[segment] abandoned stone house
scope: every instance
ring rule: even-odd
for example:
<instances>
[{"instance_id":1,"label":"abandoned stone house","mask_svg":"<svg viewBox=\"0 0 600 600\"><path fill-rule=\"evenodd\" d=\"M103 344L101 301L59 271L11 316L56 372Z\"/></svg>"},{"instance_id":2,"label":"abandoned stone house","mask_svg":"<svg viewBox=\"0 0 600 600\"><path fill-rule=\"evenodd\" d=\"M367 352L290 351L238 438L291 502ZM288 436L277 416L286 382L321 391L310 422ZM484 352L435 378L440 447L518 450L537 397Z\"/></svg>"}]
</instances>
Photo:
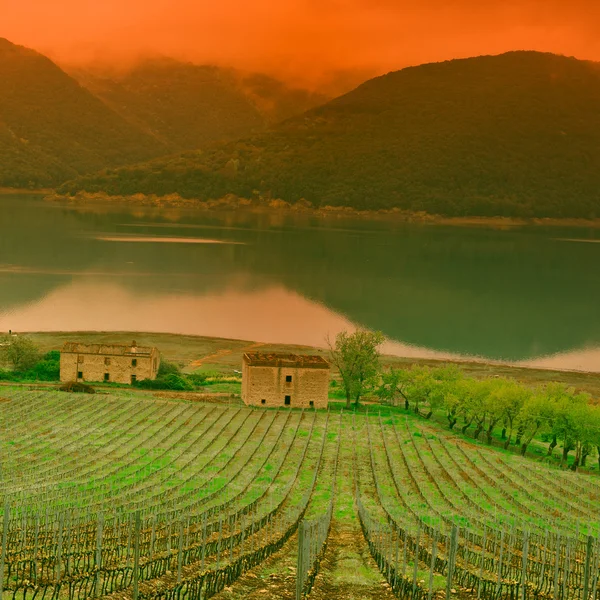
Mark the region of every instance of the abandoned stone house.
<instances>
[{"instance_id":1,"label":"abandoned stone house","mask_svg":"<svg viewBox=\"0 0 600 600\"><path fill-rule=\"evenodd\" d=\"M242 378L242 400L248 405L305 407L326 408L328 404L328 394L330 374L330 364L320 355L301 355L269 353L247 353L243 355Z\"/></svg>"},{"instance_id":2,"label":"abandoned stone house","mask_svg":"<svg viewBox=\"0 0 600 600\"><path fill-rule=\"evenodd\" d=\"M134 340L131 345L119 345L85 344L73 342L66 342L61 350L60 367L60 381L101 382L112 382L132 384L139 380L156 378L160 362L159 352L155 347L139 347Z\"/></svg>"}]
</instances>

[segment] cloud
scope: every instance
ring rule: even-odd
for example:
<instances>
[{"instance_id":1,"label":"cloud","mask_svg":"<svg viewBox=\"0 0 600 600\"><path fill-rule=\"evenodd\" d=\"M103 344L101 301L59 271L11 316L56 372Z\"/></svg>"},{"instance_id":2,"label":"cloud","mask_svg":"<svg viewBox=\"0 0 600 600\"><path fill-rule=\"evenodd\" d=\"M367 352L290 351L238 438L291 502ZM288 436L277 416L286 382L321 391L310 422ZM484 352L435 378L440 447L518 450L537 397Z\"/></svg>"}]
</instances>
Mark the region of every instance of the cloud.
<instances>
[{"instance_id":1,"label":"cloud","mask_svg":"<svg viewBox=\"0 0 600 600\"><path fill-rule=\"evenodd\" d=\"M227 65L266 72L312 86L330 85L335 74L345 80L385 72L413 64L518 49L536 49L600 60L600 4L595 0L521 0L488 1L482 0L282 0L278 3L271 0L125 0L0 0L0 35L49 54L59 61L72 63L92 61L127 63L148 55L168 55L197 62Z\"/></svg>"}]
</instances>

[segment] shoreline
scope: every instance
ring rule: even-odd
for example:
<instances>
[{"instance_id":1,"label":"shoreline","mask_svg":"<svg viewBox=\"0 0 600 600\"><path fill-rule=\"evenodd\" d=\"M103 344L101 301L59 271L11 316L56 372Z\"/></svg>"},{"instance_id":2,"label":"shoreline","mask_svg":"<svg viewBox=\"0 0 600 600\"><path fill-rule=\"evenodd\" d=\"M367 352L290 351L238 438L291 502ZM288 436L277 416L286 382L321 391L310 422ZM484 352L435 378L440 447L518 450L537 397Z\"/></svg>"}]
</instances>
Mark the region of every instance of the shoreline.
<instances>
[{"instance_id":1,"label":"shoreline","mask_svg":"<svg viewBox=\"0 0 600 600\"><path fill-rule=\"evenodd\" d=\"M285 351L294 353L300 351L328 354L328 349L324 347L312 346L291 343L259 342L234 338L147 331L19 331L12 334L31 336L36 342L44 344L49 349L58 349L54 343L58 337L64 340L75 337L86 339L91 343L107 343L105 338L112 338L117 344L134 338L143 345L163 343L172 350L164 350L167 357L171 356L173 346L183 350L174 358L185 360L191 355L190 365L197 363L213 364L212 359L220 357L234 358L250 348L267 351ZM404 364L440 365L445 364L453 364L471 371L487 371L491 373L495 371L511 371L515 373L543 374L544 378L550 375L590 378L600 387L600 372L578 369L566 369L538 366L532 366L499 360L471 357L420 357L382 352L381 357L385 365L400 366ZM203 350L204 356L197 356Z\"/></svg>"},{"instance_id":2,"label":"shoreline","mask_svg":"<svg viewBox=\"0 0 600 600\"><path fill-rule=\"evenodd\" d=\"M110 195L103 192L94 193L80 192L73 196L59 194L49 190L39 190L3 191L0 187L0 193L42 194L47 202L63 203L78 206L140 206L161 209L182 209L202 212L215 211L241 211L259 214L299 215L321 218L348 218L368 220L382 220L413 224L467 227L484 227L498 229L508 229L534 227L566 227L600 229L600 219L535 217L536 218L468 216L452 217L422 212L414 212L396 208L373 210L359 210L351 207L335 206L314 207L308 202L289 203L283 200L257 201L230 195L217 200L186 199L175 193L163 196L140 194L120 196Z\"/></svg>"}]
</instances>

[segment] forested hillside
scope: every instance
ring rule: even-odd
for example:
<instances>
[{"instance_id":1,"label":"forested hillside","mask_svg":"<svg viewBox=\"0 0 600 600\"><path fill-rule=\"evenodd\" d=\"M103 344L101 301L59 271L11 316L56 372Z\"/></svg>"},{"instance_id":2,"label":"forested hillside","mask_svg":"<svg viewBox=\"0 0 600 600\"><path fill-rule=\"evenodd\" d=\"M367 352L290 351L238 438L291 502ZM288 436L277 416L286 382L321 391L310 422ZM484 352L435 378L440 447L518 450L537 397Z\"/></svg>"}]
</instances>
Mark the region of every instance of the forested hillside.
<instances>
[{"instance_id":1,"label":"forested hillside","mask_svg":"<svg viewBox=\"0 0 600 600\"><path fill-rule=\"evenodd\" d=\"M367 210L392 207L450 215L485 215L573 217L600 217L600 68L599 64L538 52L513 52L502 55L457 60L409 68L367 81L350 93L278 125L271 131L238 141L76 180L61 188L66 192L102 190L113 194L148 193L178 193L185 197L214 198L230 193L250 198L256 192L295 203L303 197L317 206L344 205Z\"/></svg>"},{"instance_id":2,"label":"forested hillside","mask_svg":"<svg viewBox=\"0 0 600 600\"><path fill-rule=\"evenodd\" d=\"M125 72L109 75L79 68L68 73L39 53L0 38L0 186L28 188L54 186L81 175L198 148L210 143L235 139L263 131L272 123L303 112L327 100L318 94L292 88L270 77L209 66L201 66L169 59L148 60Z\"/></svg>"},{"instance_id":3,"label":"forested hillside","mask_svg":"<svg viewBox=\"0 0 600 600\"><path fill-rule=\"evenodd\" d=\"M29 187L50 186L78 175L108 167L113 167L166 154L167 150L160 141L130 124L82 87L49 59L31 50L0 39L0 186Z\"/></svg>"},{"instance_id":4,"label":"forested hillside","mask_svg":"<svg viewBox=\"0 0 600 600\"><path fill-rule=\"evenodd\" d=\"M131 69L124 71L103 71L91 68L72 70L72 76L127 120L160 139L175 152L196 149L210 142L232 140L262 131L270 124L301 113L329 99L321 95L292 87L265 75L243 73L236 70L207 65L198 65L166 58L143 61Z\"/></svg>"}]
</instances>

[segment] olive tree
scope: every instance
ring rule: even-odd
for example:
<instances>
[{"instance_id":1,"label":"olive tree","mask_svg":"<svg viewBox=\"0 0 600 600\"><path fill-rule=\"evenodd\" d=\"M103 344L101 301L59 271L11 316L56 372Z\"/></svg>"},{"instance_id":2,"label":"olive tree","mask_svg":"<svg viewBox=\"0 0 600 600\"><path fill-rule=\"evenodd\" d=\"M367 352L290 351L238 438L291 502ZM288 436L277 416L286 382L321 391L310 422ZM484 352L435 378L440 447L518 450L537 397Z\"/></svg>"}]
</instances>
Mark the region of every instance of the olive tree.
<instances>
[{"instance_id":1,"label":"olive tree","mask_svg":"<svg viewBox=\"0 0 600 600\"><path fill-rule=\"evenodd\" d=\"M379 346L385 341L382 332L373 332L360 329L353 333L341 332L336 336L334 345L328 338L331 360L339 372L346 397L346 407L350 408L352 401L358 406L361 397L377 380L380 369L380 359Z\"/></svg>"},{"instance_id":2,"label":"olive tree","mask_svg":"<svg viewBox=\"0 0 600 600\"><path fill-rule=\"evenodd\" d=\"M411 385L412 379L409 371L402 369L396 369L392 368L381 375L381 383L376 392L378 397L383 401L395 406L397 405L400 398L404 401L404 409L408 410L410 405L409 391L408 389Z\"/></svg>"}]
</instances>

